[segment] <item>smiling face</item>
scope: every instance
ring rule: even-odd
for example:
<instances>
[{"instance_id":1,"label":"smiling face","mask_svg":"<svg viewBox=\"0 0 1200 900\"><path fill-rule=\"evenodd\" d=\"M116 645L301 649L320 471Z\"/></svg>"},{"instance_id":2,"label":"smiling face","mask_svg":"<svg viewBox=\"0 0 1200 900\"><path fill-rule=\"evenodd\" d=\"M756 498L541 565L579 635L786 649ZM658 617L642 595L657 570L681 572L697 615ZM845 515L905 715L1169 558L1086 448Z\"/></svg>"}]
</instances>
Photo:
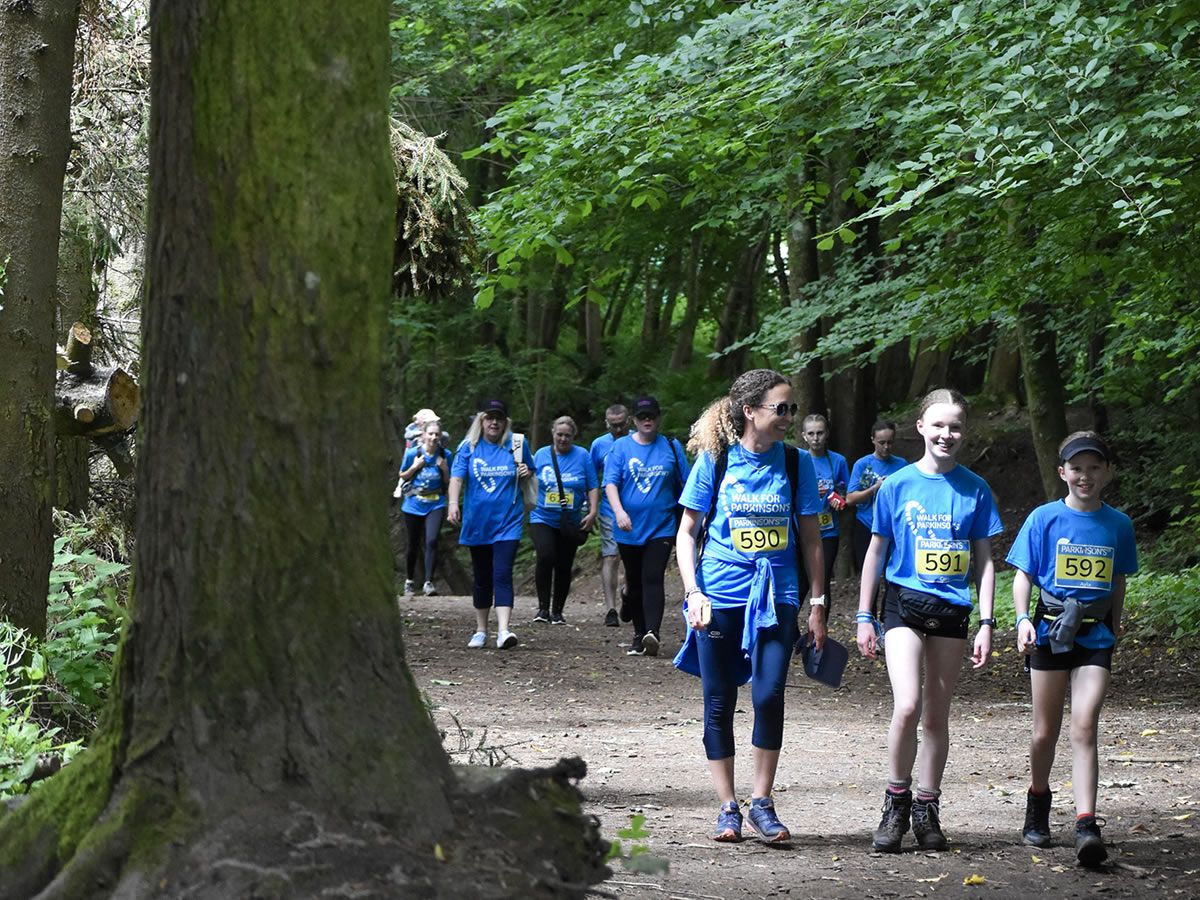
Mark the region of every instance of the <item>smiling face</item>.
<instances>
[{"instance_id":1,"label":"smiling face","mask_svg":"<svg viewBox=\"0 0 1200 900\"><path fill-rule=\"evenodd\" d=\"M962 407L954 403L934 403L927 408L921 419L917 421L917 429L924 439L926 458L936 462L944 463L953 462L961 448L964 439L966 415Z\"/></svg>"},{"instance_id":2,"label":"smiling face","mask_svg":"<svg viewBox=\"0 0 1200 900\"><path fill-rule=\"evenodd\" d=\"M496 412L489 412L484 415L483 424L483 435L485 439L492 443L499 443L505 430L507 418Z\"/></svg>"},{"instance_id":3,"label":"smiling face","mask_svg":"<svg viewBox=\"0 0 1200 900\"><path fill-rule=\"evenodd\" d=\"M767 391L758 404L743 406L743 413L746 419L745 436L762 443L770 444L785 439L794 417L792 410L792 386L780 383ZM777 409L782 405L786 408L784 414L779 416Z\"/></svg>"},{"instance_id":4,"label":"smiling face","mask_svg":"<svg viewBox=\"0 0 1200 900\"><path fill-rule=\"evenodd\" d=\"M436 422L430 422L425 425L422 434L422 444L426 453L433 453L440 438L441 432L440 424Z\"/></svg>"},{"instance_id":5,"label":"smiling face","mask_svg":"<svg viewBox=\"0 0 1200 900\"><path fill-rule=\"evenodd\" d=\"M1081 451L1058 467L1059 476L1067 484L1070 497L1084 509L1095 509L1099 507L1101 494L1112 478L1112 467L1100 454L1093 451Z\"/></svg>"},{"instance_id":6,"label":"smiling face","mask_svg":"<svg viewBox=\"0 0 1200 900\"><path fill-rule=\"evenodd\" d=\"M573 444L574 432L570 425L564 423L554 427L552 438L555 452L560 456L570 451Z\"/></svg>"},{"instance_id":7,"label":"smiling face","mask_svg":"<svg viewBox=\"0 0 1200 900\"><path fill-rule=\"evenodd\" d=\"M823 456L827 448L828 436L828 425L820 419L808 422L804 425L803 436L811 451L819 456Z\"/></svg>"}]
</instances>

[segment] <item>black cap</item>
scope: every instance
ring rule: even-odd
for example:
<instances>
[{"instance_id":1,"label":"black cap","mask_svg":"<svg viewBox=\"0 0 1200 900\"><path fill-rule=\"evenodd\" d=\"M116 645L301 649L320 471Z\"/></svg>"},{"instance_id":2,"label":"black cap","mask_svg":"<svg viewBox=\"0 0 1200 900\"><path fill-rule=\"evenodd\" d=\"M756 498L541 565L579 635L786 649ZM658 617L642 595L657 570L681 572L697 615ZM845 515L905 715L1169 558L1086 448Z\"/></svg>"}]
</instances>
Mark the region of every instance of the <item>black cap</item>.
<instances>
[{"instance_id":1,"label":"black cap","mask_svg":"<svg viewBox=\"0 0 1200 900\"><path fill-rule=\"evenodd\" d=\"M636 398L633 402L632 414L635 418L648 415L656 418L661 415L661 409L657 399L652 396L644 395Z\"/></svg>"},{"instance_id":2,"label":"black cap","mask_svg":"<svg viewBox=\"0 0 1200 900\"><path fill-rule=\"evenodd\" d=\"M1072 440L1065 445L1060 454L1060 459L1064 462L1068 461L1080 452L1090 451L1099 454L1106 462L1111 462L1112 456L1110 449L1104 441L1096 437L1088 436L1081 436Z\"/></svg>"},{"instance_id":3,"label":"black cap","mask_svg":"<svg viewBox=\"0 0 1200 900\"><path fill-rule=\"evenodd\" d=\"M491 399L482 402L480 411L484 413L496 413L506 418L508 417L507 407L503 400L495 399Z\"/></svg>"}]
</instances>

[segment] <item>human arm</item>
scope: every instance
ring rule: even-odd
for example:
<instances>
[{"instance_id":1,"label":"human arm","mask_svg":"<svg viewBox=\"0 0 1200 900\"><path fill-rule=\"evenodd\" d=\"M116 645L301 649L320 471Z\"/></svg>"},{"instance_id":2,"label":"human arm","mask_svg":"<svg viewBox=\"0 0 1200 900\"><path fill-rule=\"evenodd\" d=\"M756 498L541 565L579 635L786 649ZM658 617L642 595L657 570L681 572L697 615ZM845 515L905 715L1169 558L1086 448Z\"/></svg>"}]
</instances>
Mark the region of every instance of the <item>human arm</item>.
<instances>
[{"instance_id":1,"label":"human arm","mask_svg":"<svg viewBox=\"0 0 1200 900\"><path fill-rule=\"evenodd\" d=\"M461 524L460 500L463 484L463 478L455 476L450 478L448 490L447 519L452 525L457 525Z\"/></svg>"},{"instance_id":2,"label":"human arm","mask_svg":"<svg viewBox=\"0 0 1200 900\"><path fill-rule=\"evenodd\" d=\"M609 482L605 487L606 496L613 511L615 524L623 531L632 531L633 526L631 519L624 509L621 503L619 491L617 485Z\"/></svg>"},{"instance_id":3,"label":"human arm","mask_svg":"<svg viewBox=\"0 0 1200 900\"><path fill-rule=\"evenodd\" d=\"M588 489L588 513L581 519L581 528L588 530L591 528L597 517L599 509L599 490L596 486Z\"/></svg>"},{"instance_id":4,"label":"human arm","mask_svg":"<svg viewBox=\"0 0 1200 900\"><path fill-rule=\"evenodd\" d=\"M1026 655L1032 653L1037 641L1036 629L1032 623L1030 608L1032 589L1032 582L1028 574L1018 568L1014 575L1012 591L1017 631L1017 650Z\"/></svg>"},{"instance_id":5,"label":"human arm","mask_svg":"<svg viewBox=\"0 0 1200 900\"><path fill-rule=\"evenodd\" d=\"M980 538L972 541L972 555L977 573L977 582L979 614L981 620L993 618L994 608L995 567L991 552L991 538ZM989 624L981 624L975 638L972 657L973 667L979 669L985 666L990 658L993 627Z\"/></svg>"},{"instance_id":6,"label":"human arm","mask_svg":"<svg viewBox=\"0 0 1200 900\"><path fill-rule=\"evenodd\" d=\"M872 608L883 564L887 554L889 539L877 533L872 536L862 567L857 615L857 644L862 655L873 660L877 657L877 638Z\"/></svg>"},{"instance_id":7,"label":"human arm","mask_svg":"<svg viewBox=\"0 0 1200 900\"><path fill-rule=\"evenodd\" d=\"M685 507L676 536L676 557L684 590L689 623L693 629L701 629L707 626L701 621L701 610L707 598L698 587L696 569L696 536L700 527L703 514L699 511Z\"/></svg>"},{"instance_id":8,"label":"human arm","mask_svg":"<svg viewBox=\"0 0 1200 900\"><path fill-rule=\"evenodd\" d=\"M885 479L885 477L879 477L875 483L866 489L848 492L846 499L847 505L855 506L871 503Z\"/></svg>"}]
</instances>

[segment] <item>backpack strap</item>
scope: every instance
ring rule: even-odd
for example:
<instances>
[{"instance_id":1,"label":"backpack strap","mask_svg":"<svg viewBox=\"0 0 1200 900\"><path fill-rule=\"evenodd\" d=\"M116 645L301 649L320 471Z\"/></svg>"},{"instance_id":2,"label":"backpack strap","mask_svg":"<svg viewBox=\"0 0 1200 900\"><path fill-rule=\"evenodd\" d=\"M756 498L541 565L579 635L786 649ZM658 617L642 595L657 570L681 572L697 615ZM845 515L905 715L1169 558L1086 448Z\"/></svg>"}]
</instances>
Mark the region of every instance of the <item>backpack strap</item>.
<instances>
[{"instance_id":1,"label":"backpack strap","mask_svg":"<svg viewBox=\"0 0 1200 900\"><path fill-rule=\"evenodd\" d=\"M729 446L726 446L714 461L713 490L708 510L701 524L701 528L696 540L697 548L697 561L699 561L708 537L708 533L716 511L720 488L728 467Z\"/></svg>"}]
</instances>

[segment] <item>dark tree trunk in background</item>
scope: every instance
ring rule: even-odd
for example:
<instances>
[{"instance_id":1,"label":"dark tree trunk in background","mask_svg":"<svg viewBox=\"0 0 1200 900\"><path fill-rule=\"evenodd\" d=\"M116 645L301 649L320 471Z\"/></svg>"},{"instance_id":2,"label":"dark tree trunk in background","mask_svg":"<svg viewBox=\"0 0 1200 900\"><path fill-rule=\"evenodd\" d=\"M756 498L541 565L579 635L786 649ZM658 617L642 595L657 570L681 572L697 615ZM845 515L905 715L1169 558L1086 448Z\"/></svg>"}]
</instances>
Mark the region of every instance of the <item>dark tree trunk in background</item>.
<instances>
[{"instance_id":1,"label":"dark tree trunk in background","mask_svg":"<svg viewBox=\"0 0 1200 900\"><path fill-rule=\"evenodd\" d=\"M1102 434L1108 433L1110 425L1108 409L1101 398L1100 383L1099 379L1104 351L1106 332L1102 327L1095 327L1088 344L1088 363L1089 379L1088 404L1092 419L1092 429Z\"/></svg>"},{"instance_id":2,"label":"dark tree trunk in background","mask_svg":"<svg viewBox=\"0 0 1200 900\"><path fill-rule=\"evenodd\" d=\"M1015 333L1009 329L998 330L995 339L995 343L990 356L984 390L985 395L1001 405L1015 405L1019 402L1020 390L1021 358Z\"/></svg>"},{"instance_id":3,"label":"dark tree trunk in background","mask_svg":"<svg viewBox=\"0 0 1200 900\"><path fill-rule=\"evenodd\" d=\"M706 306L706 299L701 290L701 276L704 249L703 238L700 232L693 231L686 279L684 287L686 305L669 364L670 371L679 371L689 366L693 354L696 328Z\"/></svg>"},{"instance_id":4,"label":"dark tree trunk in background","mask_svg":"<svg viewBox=\"0 0 1200 900\"><path fill-rule=\"evenodd\" d=\"M52 508L56 492L54 478L55 439L51 419L55 371L55 286L65 167L69 148L69 115L78 0L22 0L0 3L0 265L3 294L0 304L0 514L0 616L40 637L46 628L46 606L53 547Z\"/></svg>"},{"instance_id":5,"label":"dark tree trunk in background","mask_svg":"<svg viewBox=\"0 0 1200 900\"><path fill-rule=\"evenodd\" d=\"M815 211L806 212L797 205L787 235L790 270L788 274L789 301L792 306L799 306L807 302L809 288L819 277L819 263L816 241L818 224ZM827 407L821 361L815 358L793 375L795 401L802 411L825 411ZM793 340L793 348L801 352L810 352L816 347L821 335L819 318L810 327L799 332Z\"/></svg>"},{"instance_id":6,"label":"dark tree trunk in background","mask_svg":"<svg viewBox=\"0 0 1200 900\"><path fill-rule=\"evenodd\" d=\"M1016 314L1016 333L1021 355L1021 363L1031 430L1044 494L1048 500L1062 495L1065 489L1057 474L1058 446L1067 433L1064 392L1057 356L1057 344L1055 332L1046 326L1049 319L1045 304L1039 300L1026 302Z\"/></svg>"},{"instance_id":7,"label":"dark tree trunk in background","mask_svg":"<svg viewBox=\"0 0 1200 900\"><path fill-rule=\"evenodd\" d=\"M892 345L883 351L876 365L875 382L876 407L872 417L872 422L880 417L881 412L904 402L907 398L906 392L912 376L912 364L908 340ZM866 440L867 432L856 436L856 440ZM867 443L868 451L871 445Z\"/></svg>"},{"instance_id":8,"label":"dark tree trunk in background","mask_svg":"<svg viewBox=\"0 0 1200 900\"><path fill-rule=\"evenodd\" d=\"M934 388L954 386L946 384L946 377L950 354L948 350L939 349L933 339L923 338L918 340L912 372L912 378L908 390L908 398L919 399Z\"/></svg>"},{"instance_id":9,"label":"dark tree trunk in background","mask_svg":"<svg viewBox=\"0 0 1200 900\"><path fill-rule=\"evenodd\" d=\"M534 876L580 883L601 874L564 772L548 779L517 771L499 779L532 781L500 802L487 788L466 807L434 727L404 662L401 623L394 600L386 508L393 484L382 427L382 354L391 277L394 194L388 137L389 4L380 0L343 5L297 0L281 18L278 5L258 0L184 4L155 0L151 7L152 95L148 286L143 313L145 403L139 461L136 584L104 726L88 749L14 811L0 813L0 899L131 897L347 896L367 889L376 896L445 895L479 873L468 870L486 840L499 861L515 858L512 891L528 896ZM479 820L499 805L513 811L504 828ZM446 863L431 858L437 841L446 847ZM556 875L541 863L566 860Z\"/></svg>"},{"instance_id":10,"label":"dark tree trunk in background","mask_svg":"<svg viewBox=\"0 0 1200 900\"><path fill-rule=\"evenodd\" d=\"M719 353L744 336L753 322L754 298L769 243L767 235L762 235L742 251L734 268L731 281L727 289L725 303L720 319L714 350ZM743 368L745 353L717 357L709 365L709 376L715 378L732 378Z\"/></svg>"}]
</instances>

